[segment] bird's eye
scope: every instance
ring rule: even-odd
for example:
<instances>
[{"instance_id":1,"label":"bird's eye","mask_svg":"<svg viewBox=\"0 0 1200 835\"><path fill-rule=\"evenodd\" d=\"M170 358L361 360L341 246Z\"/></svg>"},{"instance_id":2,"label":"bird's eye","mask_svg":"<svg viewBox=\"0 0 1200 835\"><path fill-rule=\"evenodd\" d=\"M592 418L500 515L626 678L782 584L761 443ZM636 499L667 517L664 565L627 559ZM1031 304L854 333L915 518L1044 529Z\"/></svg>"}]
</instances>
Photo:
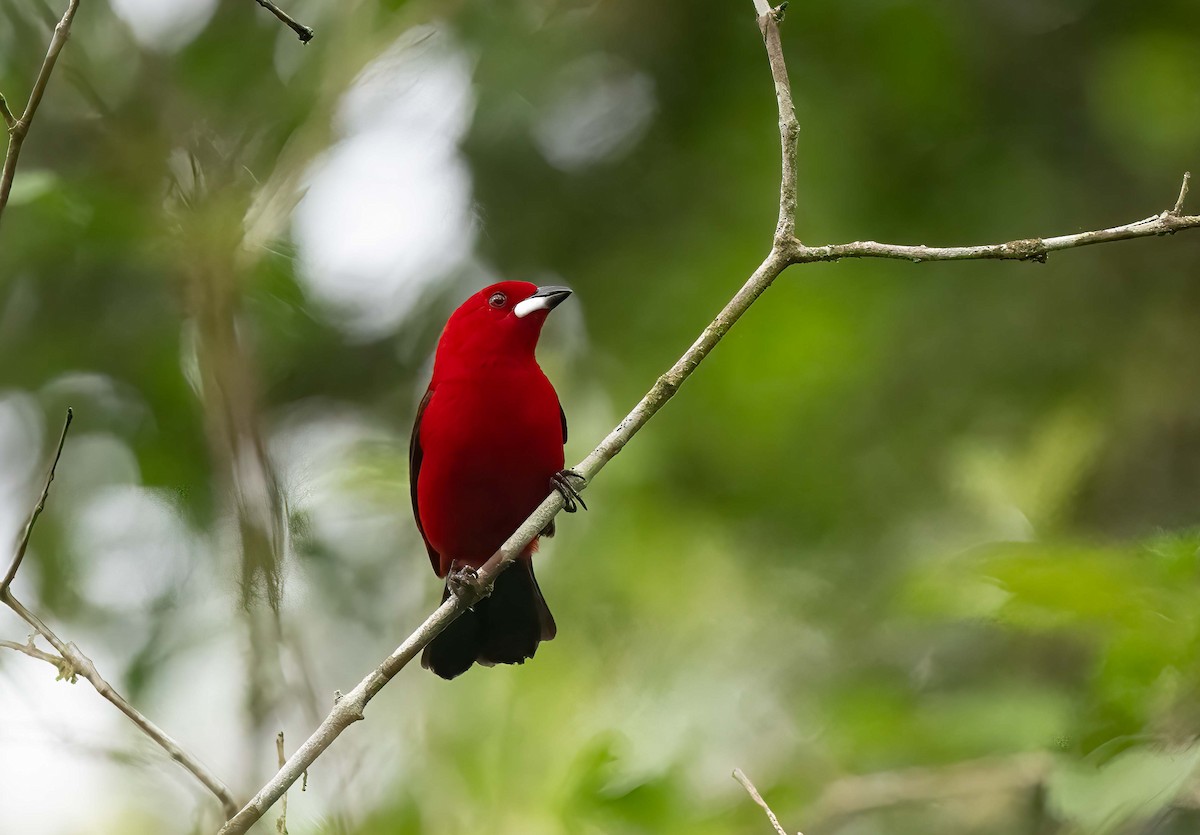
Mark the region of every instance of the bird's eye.
<instances>
[{"instance_id":1,"label":"bird's eye","mask_svg":"<svg viewBox=\"0 0 1200 835\"><path fill-rule=\"evenodd\" d=\"M503 308L507 301L507 297L505 293L501 292L497 292L492 294L489 300L489 305L493 308Z\"/></svg>"}]
</instances>

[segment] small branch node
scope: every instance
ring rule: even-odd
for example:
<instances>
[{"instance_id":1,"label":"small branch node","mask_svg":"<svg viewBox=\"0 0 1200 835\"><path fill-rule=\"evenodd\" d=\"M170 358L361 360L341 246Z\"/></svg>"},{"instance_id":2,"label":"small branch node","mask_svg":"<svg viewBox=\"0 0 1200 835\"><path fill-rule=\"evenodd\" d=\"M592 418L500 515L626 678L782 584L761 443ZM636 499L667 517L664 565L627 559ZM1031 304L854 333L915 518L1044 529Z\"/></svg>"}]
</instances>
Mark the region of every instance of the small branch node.
<instances>
[{"instance_id":1,"label":"small branch node","mask_svg":"<svg viewBox=\"0 0 1200 835\"><path fill-rule=\"evenodd\" d=\"M355 722L365 720L364 710L365 706L361 696L355 696L353 699L345 700L341 703L344 709L344 713L348 718L347 726Z\"/></svg>"},{"instance_id":2,"label":"small branch node","mask_svg":"<svg viewBox=\"0 0 1200 835\"><path fill-rule=\"evenodd\" d=\"M1043 240L1039 238L1032 238L1007 242L1001 248L1005 257L1013 260L1030 261L1045 263L1047 259L1047 254Z\"/></svg>"},{"instance_id":3,"label":"small branch node","mask_svg":"<svg viewBox=\"0 0 1200 835\"><path fill-rule=\"evenodd\" d=\"M348 726L354 722L364 719L363 710L363 701L353 693L343 694L339 689L334 692L334 713L346 719L344 725Z\"/></svg>"},{"instance_id":4,"label":"small branch node","mask_svg":"<svg viewBox=\"0 0 1200 835\"><path fill-rule=\"evenodd\" d=\"M782 23L785 17L787 8L789 4L788 0L784 0L780 5L771 9L770 14L777 23Z\"/></svg>"}]
</instances>

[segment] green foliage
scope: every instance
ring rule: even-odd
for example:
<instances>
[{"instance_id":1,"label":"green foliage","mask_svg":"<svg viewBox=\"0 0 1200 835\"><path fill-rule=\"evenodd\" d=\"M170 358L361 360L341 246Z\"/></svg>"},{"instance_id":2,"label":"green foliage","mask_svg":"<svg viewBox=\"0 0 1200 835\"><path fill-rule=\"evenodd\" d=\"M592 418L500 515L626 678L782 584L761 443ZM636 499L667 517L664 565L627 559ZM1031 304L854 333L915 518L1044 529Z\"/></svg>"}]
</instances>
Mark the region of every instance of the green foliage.
<instances>
[{"instance_id":1,"label":"green foliage","mask_svg":"<svg viewBox=\"0 0 1200 835\"><path fill-rule=\"evenodd\" d=\"M419 622L441 593L408 517L407 434L441 324L462 295L492 275L570 284L578 293L549 323L540 354L571 419L568 459L579 460L690 343L766 253L774 223L778 165L775 101L750 3L345 2L284 4L318 33L307 47L248 0L226 0L181 43L141 41L115 5L85 3L28 141L0 233L0 520L20 517L67 404L77 420L18 587L126 693L247 793L272 764L278 726L294 749L339 688L346 691ZM562 519L537 568L560 632L527 666L474 671L449 685L408 669L314 768L309 791L290 793L291 833L714 833L770 831L729 772L744 768L792 832L1117 833L1193 831L1200 686L1200 299L1198 235L1055 254L1047 264L844 262L789 270L587 493L591 512ZM1191 0L975 3L793 2L782 30L801 121L800 235L809 243L871 238L908 243L976 243L1102 227L1170 208L1184 168L1200 168L1200 7ZM436 85L438 62L355 111L360 74L400 42L452 55L469 80L461 129L427 159L428 130L453 116L450 95L397 119L420 141L385 145L371 172L405 200L411 182L388 174L389 155L462 167L475 226L455 235L444 262L377 301L407 300L396 322L368 332L316 291L295 202L342 149L370 134L405 91ZM248 631L238 603L231 474L205 369L214 361L213 319L227 324L251 386L224 396L250 413L276 468L291 524L283 609L282 694L257 732L244 718ZM814 821L831 786L853 775L1009 762L1041 751L1052 763L1043 784L899 802ZM211 832L207 817L172 795L155 804L168 764L112 764L93 832ZM44 54L50 7L0 0L0 89L17 108ZM382 209L365 201L370 183L338 209L355 220L338 244L352 253ZM589 100L609 107L556 141L553 116ZM122 489L136 495L125 516L99 514ZM340 273L332 284L371 296L377 285ZM651 91L641 123L626 112L635 90ZM449 180L421 198L436 215ZM105 728L110 748L131 742L133 732ZM0 677L25 660L0 654Z\"/></svg>"}]
</instances>

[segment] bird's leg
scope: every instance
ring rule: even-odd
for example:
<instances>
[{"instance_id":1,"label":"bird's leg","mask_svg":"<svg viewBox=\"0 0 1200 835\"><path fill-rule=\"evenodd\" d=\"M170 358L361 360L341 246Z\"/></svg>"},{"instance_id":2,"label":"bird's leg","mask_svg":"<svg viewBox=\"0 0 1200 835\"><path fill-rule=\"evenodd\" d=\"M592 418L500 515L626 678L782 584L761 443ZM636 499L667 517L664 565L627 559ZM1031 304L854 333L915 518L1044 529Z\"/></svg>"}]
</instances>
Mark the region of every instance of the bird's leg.
<instances>
[{"instance_id":1,"label":"bird's leg","mask_svg":"<svg viewBox=\"0 0 1200 835\"><path fill-rule=\"evenodd\" d=\"M562 496L564 504L563 510L568 513L574 513L577 509L577 505L587 511L587 507L573 481L579 484L580 488L586 486L587 480L583 475L571 469L563 469L550 478L550 486Z\"/></svg>"}]
</instances>

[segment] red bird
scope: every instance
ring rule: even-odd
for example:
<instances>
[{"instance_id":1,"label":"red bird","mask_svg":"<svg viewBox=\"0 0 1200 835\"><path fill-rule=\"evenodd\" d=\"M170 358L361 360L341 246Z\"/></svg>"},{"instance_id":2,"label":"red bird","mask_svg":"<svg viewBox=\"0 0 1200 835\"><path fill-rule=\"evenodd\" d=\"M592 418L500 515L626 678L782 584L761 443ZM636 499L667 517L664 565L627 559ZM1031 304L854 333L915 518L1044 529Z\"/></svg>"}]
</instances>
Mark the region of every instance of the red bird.
<instances>
[{"instance_id":1,"label":"red bird","mask_svg":"<svg viewBox=\"0 0 1200 835\"><path fill-rule=\"evenodd\" d=\"M578 475L563 469L567 424L555 391L535 360L535 348L547 314L571 295L569 288L510 281L491 285L465 301L449 319L438 344L431 383L419 406L410 445L410 485L414 513L436 575L447 578L443 601L461 572L469 573L484 564L554 488L564 495L565 510L572 513L579 498L569 479ZM473 664L520 663L534 656L539 642L555 637L556 625L534 577L531 558L536 546L536 538L510 567L496 578L493 593L456 619L425 648L421 665L448 680L466 671ZM553 535L552 523L542 534Z\"/></svg>"}]
</instances>

